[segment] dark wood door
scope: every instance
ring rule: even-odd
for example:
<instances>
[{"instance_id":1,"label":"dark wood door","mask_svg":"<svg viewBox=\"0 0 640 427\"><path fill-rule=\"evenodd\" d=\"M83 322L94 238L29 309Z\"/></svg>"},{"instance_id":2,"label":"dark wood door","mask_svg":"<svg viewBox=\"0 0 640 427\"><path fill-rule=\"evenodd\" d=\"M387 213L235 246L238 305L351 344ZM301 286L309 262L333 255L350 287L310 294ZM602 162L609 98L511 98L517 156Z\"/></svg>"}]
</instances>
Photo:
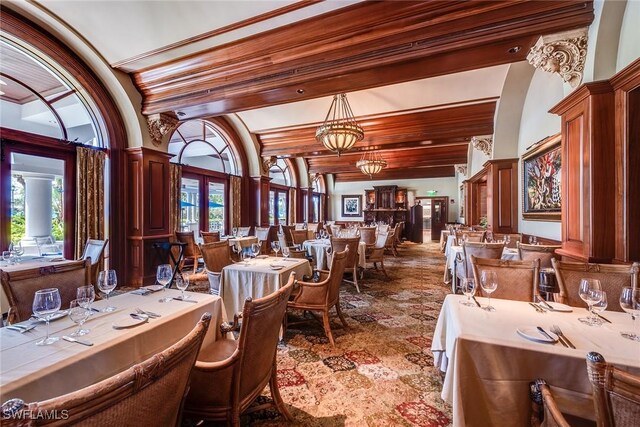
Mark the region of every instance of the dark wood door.
<instances>
[{"instance_id":1,"label":"dark wood door","mask_svg":"<svg viewBox=\"0 0 640 427\"><path fill-rule=\"evenodd\" d=\"M448 219L448 198L432 198L430 202L431 202L431 241L439 241L441 232L445 227L445 225Z\"/></svg>"}]
</instances>

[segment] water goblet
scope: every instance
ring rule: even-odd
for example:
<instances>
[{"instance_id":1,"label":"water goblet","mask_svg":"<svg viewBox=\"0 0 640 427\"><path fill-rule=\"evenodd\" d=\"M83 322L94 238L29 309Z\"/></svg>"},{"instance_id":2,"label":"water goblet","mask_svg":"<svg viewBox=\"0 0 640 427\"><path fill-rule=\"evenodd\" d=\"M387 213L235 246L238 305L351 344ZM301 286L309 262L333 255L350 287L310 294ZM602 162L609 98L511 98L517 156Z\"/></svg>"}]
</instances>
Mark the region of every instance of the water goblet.
<instances>
[{"instance_id":1,"label":"water goblet","mask_svg":"<svg viewBox=\"0 0 640 427\"><path fill-rule=\"evenodd\" d=\"M237 227L233 227L232 230L233 236L236 237L238 236L238 229Z\"/></svg>"},{"instance_id":2,"label":"water goblet","mask_svg":"<svg viewBox=\"0 0 640 427\"><path fill-rule=\"evenodd\" d=\"M607 295L605 291L601 291L601 296L600 300L592 305L592 311L595 317L595 321L594 326L600 326L605 322L596 315L599 313L605 311L608 305Z\"/></svg>"},{"instance_id":3,"label":"water goblet","mask_svg":"<svg viewBox=\"0 0 640 427\"><path fill-rule=\"evenodd\" d=\"M69 335L74 336L80 336L85 335L91 331L88 329L83 329L82 327L90 315L90 311L85 307L87 307L88 299L86 298L84 299L77 299L70 302L69 318L78 325L78 329Z\"/></svg>"},{"instance_id":4,"label":"water goblet","mask_svg":"<svg viewBox=\"0 0 640 427\"><path fill-rule=\"evenodd\" d=\"M281 248L280 246L280 242L278 241L274 241L270 243L273 249L276 254L276 259L278 256L278 252L279 252Z\"/></svg>"},{"instance_id":5,"label":"water goblet","mask_svg":"<svg viewBox=\"0 0 640 427\"><path fill-rule=\"evenodd\" d=\"M589 316L585 318L578 318L579 321L588 325L595 325L597 322L597 317L592 313L592 305L598 302L602 299L602 289L600 281L597 279L590 279L586 278L581 280L579 287L579 296L588 306Z\"/></svg>"},{"instance_id":6,"label":"water goblet","mask_svg":"<svg viewBox=\"0 0 640 427\"><path fill-rule=\"evenodd\" d=\"M59 340L59 337L49 336L49 325L51 317L57 312L58 312L61 306L61 299L59 291L57 288L49 288L40 290L35 292L32 308L33 312L36 317L46 320L46 336L35 344L40 346L49 345Z\"/></svg>"},{"instance_id":7,"label":"water goblet","mask_svg":"<svg viewBox=\"0 0 640 427\"><path fill-rule=\"evenodd\" d=\"M254 243L251 245L252 257L255 258L260 254L261 248L261 244L257 243Z\"/></svg>"},{"instance_id":8,"label":"water goblet","mask_svg":"<svg viewBox=\"0 0 640 427\"><path fill-rule=\"evenodd\" d=\"M633 320L632 323L632 331L624 331L620 332L623 337L631 340L640 341L640 334L636 333L636 326L637 318L640 317L640 289L629 287L623 287L620 297L620 305L623 310L631 315Z\"/></svg>"},{"instance_id":9,"label":"water goblet","mask_svg":"<svg viewBox=\"0 0 640 427\"><path fill-rule=\"evenodd\" d=\"M497 288L498 283L497 279L497 275L495 271L483 270L481 273L481 286L484 292L488 293L488 305L482 309L489 311L495 311L495 308L491 306L491 295Z\"/></svg>"},{"instance_id":10,"label":"water goblet","mask_svg":"<svg viewBox=\"0 0 640 427\"><path fill-rule=\"evenodd\" d=\"M170 264L162 264L157 267L156 279L158 283L162 285L166 289L171 282L173 275L173 270ZM173 299L170 297L167 297L160 299L160 302L168 302Z\"/></svg>"},{"instance_id":11,"label":"water goblet","mask_svg":"<svg viewBox=\"0 0 640 427\"><path fill-rule=\"evenodd\" d=\"M184 292L188 287L189 285L189 280L188 276L183 276L182 274L178 274L175 278L175 283L177 288L181 291L181 296L179 297L183 300L187 300L186 299Z\"/></svg>"},{"instance_id":12,"label":"water goblet","mask_svg":"<svg viewBox=\"0 0 640 427\"><path fill-rule=\"evenodd\" d=\"M117 285L117 278L115 270L106 270L99 272L97 286L98 284L98 289L106 294L107 304L109 304L109 295ZM108 305L107 307L102 310L105 312L111 312L117 309L116 307Z\"/></svg>"},{"instance_id":13,"label":"water goblet","mask_svg":"<svg viewBox=\"0 0 640 427\"><path fill-rule=\"evenodd\" d=\"M11 252L7 250L2 252L2 260L7 264L5 265L10 265L11 256Z\"/></svg>"},{"instance_id":14,"label":"water goblet","mask_svg":"<svg viewBox=\"0 0 640 427\"><path fill-rule=\"evenodd\" d=\"M470 306L472 307L476 304L472 302L471 297L475 294L476 288L476 284L474 278L461 278L461 286L463 294L468 297L466 298L468 299L460 301L461 305Z\"/></svg>"},{"instance_id":15,"label":"water goblet","mask_svg":"<svg viewBox=\"0 0 640 427\"><path fill-rule=\"evenodd\" d=\"M282 251L283 255L285 258L289 258L290 254L290 250L288 246L287 248L286 246L282 248Z\"/></svg>"},{"instance_id":16,"label":"water goblet","mask_svg":"<svg viewBox=\"0 0 640 427\"><path fill-rule=\"evenodd\" d=\"M91 313L92 311L91 306L95 299L95 289L93 285L89 285L85 286L77 287L76 296L76 300L86 309Z\"/></svg>"}]
</instances>

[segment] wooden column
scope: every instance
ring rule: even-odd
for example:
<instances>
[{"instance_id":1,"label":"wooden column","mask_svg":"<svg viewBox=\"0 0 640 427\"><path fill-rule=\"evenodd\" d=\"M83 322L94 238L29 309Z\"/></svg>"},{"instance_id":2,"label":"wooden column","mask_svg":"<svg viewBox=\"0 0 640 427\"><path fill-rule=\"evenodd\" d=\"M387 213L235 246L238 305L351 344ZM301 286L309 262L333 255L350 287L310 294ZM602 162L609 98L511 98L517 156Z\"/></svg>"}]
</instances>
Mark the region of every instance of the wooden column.
<instances>
[{"instance_id":1,"label":"wooden column","mask_svg":"<svg viewBox=\"0 0 640 427\"><path fill-rule=\"evenodd\" d=\"M514 159L505 159L491 160L485 163L484 167L488 170L487 177L487 219L492 231L500 233L518 233L518 158Z\"/></svg>"},{"instance_id":2,"label":"wooden column","mask_svg":"<svg viewBox=\"0 0 640 427\"><path fill-rule=\"evenodd\" d=\"M310 186L307 190L308 197L307 198L307 218L305 218L305 222L310 223L314 222L313 219L313 196L314 188ZM320 212L318 212L318 216L320 216Z\"/></svg>"},{"instance_id":3,"label":"wooden column","mask_svg":"<svg viewBox=\"0 0 640 427\"><path fill-rule=\"evenodd\" d=\"M253 207L252 211L256 213L256 217L254 219L254 224L261 227L265 227L269 226L269 202L270 178L266 176L252 177L253 183Z\"/></svg>"},{"instance_id":4,"label":"wooden column","mask_svg":"<svg viewBox=\"0 0 640 427\"><path fill-rule=\"evenodd\" d=\"M126 199L125 203L127 239L125 265L125 283L130 286L138 286L151 284L155 283L155 267L160 263L152 246L153 243L168 241L172 234L169 229L169 160L171 156L166 153L141 147L137 148L126 149Z\"/></svg>"}]
</instances>

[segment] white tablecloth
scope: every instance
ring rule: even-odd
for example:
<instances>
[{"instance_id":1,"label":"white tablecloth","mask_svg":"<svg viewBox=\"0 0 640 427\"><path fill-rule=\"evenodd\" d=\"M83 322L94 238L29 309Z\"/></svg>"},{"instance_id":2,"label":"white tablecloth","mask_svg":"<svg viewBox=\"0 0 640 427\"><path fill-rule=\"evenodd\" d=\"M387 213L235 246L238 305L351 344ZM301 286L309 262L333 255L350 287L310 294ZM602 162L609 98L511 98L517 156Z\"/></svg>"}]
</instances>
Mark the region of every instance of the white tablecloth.
<instances>
[{"instance_id":1,"label":"white tablecloth","mask_svg":"<svg viewBox=\"0 0 640 427\"><path fill-rule=\"evenodd\" d=\"M91 316L84 326L92 331L81 338L93 342L94 346L90 347L61 340L49 346L36 346L35 343L45 335L45 323L24 334L4 328L0 328L0 401L3 402L11 398L20 398L28 402L52 398L88 386L118 373L168 347L190 332L204 312L212 313L212 320L203 347L221 337L219 327L226 317L221 299L208 294L185 292L189 299L197 299L198 303L175 301L160 303L158 298L181 295L178 290L166 290L143 296L130 293L112 297L109 302L118 309L111 313L101 313ZM136 307L162 315L146 323L129 329L116 330L111 326L117 319L128 318ZM50 323L50 333L57 336L68 335L78 327L67 317ZM93 307L99 308L107 306L107 300L94 302Z\"/></svg>"},{"instance_id":2,"label":"white tablecloth","mask_svg":"<svg viewBox=\"0 0 640 427\"><path fill-rule=\"evenodd\" d=\"M446 266L444 276L444 280L447 284L451 278L455 276L455 261L457 254L460 254L462 258L462 246L451 246L447 245L447 249L445 253L446 257ZM509 248L504 247L501 258L505 260L520 260L519 254L517 249Z\"/></svg>"},{"instance_id":3,"label":"white tablecloth","mask_svg":"<svg viewBox=\"0 0 640 427\"><path fill-rule=\"evenodd\" d=\"M331 248L330 240L326 239L322 239L320 240L308 240L302 243L302 248L307 252L308 256L312 256L317 270L328 270L329 266L328 265L327 249ZM362 242L359 242L358 251L358 266L364 268L366 264L365 252L366 250L366 243Z\"/></svg>"},{"instance_id":4,"label":"white tablecloth","mask_svg":"<svg viewBox=\"0 0 640 427\"><path fill-rule=\"evenodd\" d=\"M576 308L570 313L548 312L540 314L525 302L491 299L496 312L490 312L474 307L463 306L458 302L467 297L448 294L441 310L433 337L432 348L436 365L447 369L441 397L453 406L453 426L520 426L529 425L530 402L528 396L528 383L541 377L549 383L564 412L589 418L594 412L586 368L586 353L597 350L606 360L632 372L640 375L640 343L623 338L618 332L632 329L631 317L627 313L607 312L602 314L614 323L592 328L576 320L587 315L586 309ZM515 331L522 326L541 326L549 330L552 324L557 324L577 348L567 348L558 343L554 345L538 343L523 338ZM476 298L484 306L487 302L487 298Z\"/></svg>"},{"instance_id":5,"label":"white tablecloth","mask_svg":"<svg viewBox=\"0 0 640 427\"><path fill-rule=\"evenodd\" d=\"M254 243L258 243L257 237L253 236L249 236L245 237L230 237L226 238L226 239L230 246L235 246L237 250L251 246Z\"/></svg>"},{"instance_id":6,"label":"white tablecloth","mask_svg":"<svg viewBox=\"0 0 640 427\"><path fill-rule=\"evenodd\" d=\"M60 260L61 257L57 256L53 257L35 257L25 256L23 261L14 265L8 265L3 262L0 265L0 271L13 272L48 266L62 265L72 262L72 260ZM8 300L2 286L0 286L0 308L2 313L8 312L9 306Z\"/></svg>"},{"instance_id":7,"label":"white tablecloth","mask_svg":"<svg viewBox=\"0 0 640 427\"><path fill-rule=\"evenodd\" d=\"M286 284L291 273L295 271L297 280L302 280L303 276L312 274L311 266L306 259L268 257L268 258L251 260L248 265L237 263L224 267L222 271L222 278L220 286L220 295L223 300L226 312L230 317L242 311L246 297L259 298L273 293ZM274 264L284 266L279 270L274 270L270 267Z\"/></svg>"}]
</instances>

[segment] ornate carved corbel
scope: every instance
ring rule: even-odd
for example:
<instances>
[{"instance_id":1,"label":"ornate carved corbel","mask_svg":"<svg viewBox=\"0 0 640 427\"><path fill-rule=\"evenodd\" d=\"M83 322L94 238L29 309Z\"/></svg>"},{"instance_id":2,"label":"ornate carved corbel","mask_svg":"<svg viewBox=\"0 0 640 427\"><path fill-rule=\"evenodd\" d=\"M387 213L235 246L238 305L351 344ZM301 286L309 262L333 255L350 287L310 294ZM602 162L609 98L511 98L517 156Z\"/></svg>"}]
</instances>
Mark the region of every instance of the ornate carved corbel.
<instances>
[{"instance_id":1,"label":"ornate carved corbel","mask_svg":"<svg viewBox=\"0 0 640 427\"><path fill-rule=\"evenodd\" d=\"M179 120L173 115L165 113L160 113L147 116L149 132L152 138L152 141L155 146L159 146L162 142L162 138L176 129L179 124Z\"/></svg>"},{"instance_id":2,"label":"ornate carved corbel","mask_svg":"<svg viewBox=\"0 0 640 427\"><path fill-rule=\"evenodd\" d=\"M276 164L277 160L278 159L274 156L269 156L271 157L262 157L262 165L265 173L268 173L272 166Z\"/></svg>"},{"instance_id":3,"label":"ornate carved corbel","mask_svg":"<svg viewBox=\"0 0 640 427\"><path fill-rule=\"evenodd\" d=\"M491 156L493 139L491 135L487 135L485 136L476 136L472 137L471 142L472 146L476 149L483 152L487 156Z\"/></svg>"},{"instance_id":4,"label":"ornate carved corbel","mask_svg":"<svg viewBox=\"0 0 640 427\"><path fill-rule=\"evenodd\" d=\"M457 173L458 173L465 176L467 175L467 164L455 164L454 167Z\"/></svg>"},{"instance_id":5,"label":"ornate carved corbel","mask_svg":"<svg viewBox=\"0 0 640 427\"><path fill-rule=\"evenodd\" d=\"M559 74L563 80L575 88L579 85L582 79L587 49L587 29L580 29L551 35L541 36L536 43L531 49L527 57L528 62L536 68L540 68L545 71Z\"/></svg>"}]
</instances>

